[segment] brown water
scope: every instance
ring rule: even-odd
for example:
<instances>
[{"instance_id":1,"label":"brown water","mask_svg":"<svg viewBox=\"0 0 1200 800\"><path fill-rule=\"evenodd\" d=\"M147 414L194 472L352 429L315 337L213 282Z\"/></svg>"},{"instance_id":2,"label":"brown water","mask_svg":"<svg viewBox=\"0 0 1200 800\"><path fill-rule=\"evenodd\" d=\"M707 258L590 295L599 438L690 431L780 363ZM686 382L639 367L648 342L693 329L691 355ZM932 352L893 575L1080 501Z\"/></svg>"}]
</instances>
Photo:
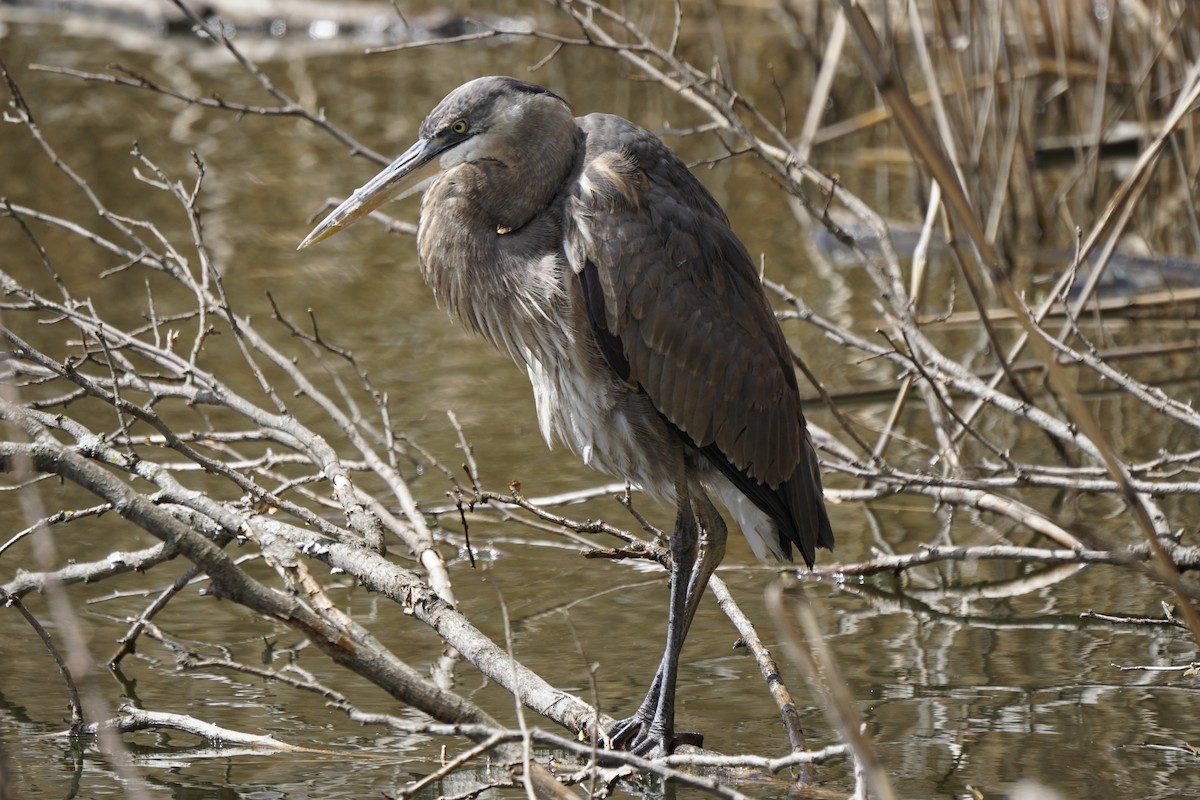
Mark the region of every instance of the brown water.
<instances>
[{"instance_id":1,"label":"brown water","mask_svg":"<svg viewBox=\"0 0 1200 800\"><path fill-rule=\"evenodd\" d=\"M326 197L342 197L376 170L304 122L198 110L161 97L28 70L31 62L99 71L115 61L197 92L266 104L251 79L217 50L187 39L63 20L15 18L0 24L1 53L55 147L113 208L182 231L178 210L133 180L133 142L174 176L189 176L191 150L206 162L205 229L238 310L270 325L266 290L296 319L312 307L331 339L350 348L392 398L393 425L452 465L460 461L445 411L453 410L473 443L485 485L499 489L518 479L529 497L594 485L600 480L561 448L548 452L540 442L525 377L498 355L445 320L417 275L413 240L366 224L302 254L293 251ZM1166 594L1123 572L1096 567L1022 596L975 594L967 587L1024 573L1015 567L957 565L921 574L901 587L890 580L812 583L807 592L902 797L969 797L968 785L1002 797L1023 777L1040 781L1071 797L1200 797L1200 764L1185 743L1200 741L1196 678L1116 670L1113 665L1175 665L1198 657L1183 636L1158 629L1123 631L1078 616L1089 609L1155 615ZM145 641L118 676L100 678L110 704L131 698L148 709L189 713L230 727L337 752L339 756L231 755L172 733L129 737L139 770L161 794L182 798L375 797L431 770L440 742L352 725L313 696L222 672L176 673L171 654ZM666 578L489 535L513 531L480 526L474 542L491 552L475 570L457 562L452 569L461 606L488 632L501 637L500 600L508 605L518 657L562 688L587 695L586 664L599 662L598 691L613 712L634 707L657 661ZM365 57L351 44L320 49L296 40L243 43L276 80L383 153L405 148L421 117L448 89L482 73L526 74L551 48L546 42L483 44ZM64 727L63 690L43 649L16 614L0 615L0 737L26 797L98 797L124 794L112 765L51 735ZM730 648L737 636L712 605L707 605L690 636L680 680L681 728L703 730L708 747L728 753L785 753L778 717L746 652ZM787 206L753 160L737 157L700 172L753 252L762 253L769 273L823 311L871 331L873 287L857 269L818 274L805 262ZM685 4L701 18L685 28L684 51L704 64L714 48L749 90L770 99L768 64L790 104L801 110L814 65L770 14L749 7L726 11L726 41L718 47L696 4ZM626 69L604 55L569 49L531 76L571 100L577 111L609 110L656 129L694 124L696 114L656 87L625 79ZM938 537L943 520L919 500L831 508L842 561L858 560L880 545L903 553ZM231 655L254 664L268 649L296 647L296 636L282 628L270 634L235 606L203 597L193 588L157 622L177 638L231 642ZM0 126L0 195L23 204L88 214L21 128ZM139 277L98 280L99 271L114 265L47 233L44 239L74 288L117 319L140 312ZM430 663L440 643L387 602L347 585L335 597L414 666ZM888 216L913 219L913 177L906 169L854 167L847 151L829 147L815 158ZM71 591L84 605L92 649L102 659L148 598L113 594L145 583L136 577ZM811 368L834 391L884 378L873 364L849 364L814 331L794 325L788 330ZM738 538L722 574L765 637L775 639L761 599L766 573ZM88 559L116 547L145 547L148 539L127 528L77 523L57 535L61 556ZM368 709L408 713L366 683L351 678L310 648L300 651L300 664ZM814 747L836 741L794 665L782 664ZM1113 404L1110 420L1118 450L1152 455L1159 436ZM506 722L513 721L511 698L463 666L458 689ZM39 270L11 222L0 219L0 261L19 278ZM960 514L952 524L956 542L991 542L993 521ZM837 95L836 117L874 101L852 75ZM701 136L670 140L692 160L720 155L719 142ZM821 769L821 783L837 797L850 791L847 765L837 762ZM632 524L614 502L599 501L570 513ZM442 502L445 484L431 474L413 481L421 502ZM2 579L33 563L27 546L0 557ZM5 537L24 525L14 506L3 511ZM882 419L883 406L854 408L863 419ZM185 565L158 568L164 587ZM435 794L452 795L469 787L448 781ZM825 410L813 404L810 417L831 428ZM45 601L30 597L32 611L47 620ZM540 6L512 4L523 13L552 15ZM415 201L392 210L412 220ZM1196 382L1194 362L1179 370Z\"/></svg>"}]
</instances>

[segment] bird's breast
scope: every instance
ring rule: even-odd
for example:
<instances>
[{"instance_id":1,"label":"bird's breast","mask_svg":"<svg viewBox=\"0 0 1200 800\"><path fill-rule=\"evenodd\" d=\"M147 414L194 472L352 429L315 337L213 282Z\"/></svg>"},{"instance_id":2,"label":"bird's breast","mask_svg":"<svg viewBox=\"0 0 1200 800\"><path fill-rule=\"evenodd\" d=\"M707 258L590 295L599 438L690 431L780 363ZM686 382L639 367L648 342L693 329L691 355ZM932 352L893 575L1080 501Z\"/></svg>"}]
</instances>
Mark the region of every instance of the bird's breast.
<instances>
[{"instance_id":1,"label":"bird's breast","mask_svg":"<svg viewBox=\"0 0 1200 800\"><path fill-rule=\"evenodd\" d=\"M450 182L439 182L425 195L418 234L418 248L423 274L438 302L469 329L481 334L526 370L533 390L540 431L547 442L561 441L592 466L635 483L667 500L673 493L672 463L680 449L674 434L643 393L622 381L605 359L594 340L578 279L563 251L562 207L552 205L523 225L500 232L490 216L475 208L471 196Z\"/></svg>"},{"instance_id":2,"label":"bird's breast","mask_svg":"<svg viewBox=\"0 0 1200 800\"><path fill-rule=\"evenodd\" d=\"M673 499L675 464L682 456L677 435L644 394L617 376L593 339L579 287L573 281L566 286L565 313L550 326L540 327L533 337L526 340L519 361L525 367L533 389L540 430L549 445L559 440L594 468L636 484L660 499Z\"/></svg>"}]
</instances>

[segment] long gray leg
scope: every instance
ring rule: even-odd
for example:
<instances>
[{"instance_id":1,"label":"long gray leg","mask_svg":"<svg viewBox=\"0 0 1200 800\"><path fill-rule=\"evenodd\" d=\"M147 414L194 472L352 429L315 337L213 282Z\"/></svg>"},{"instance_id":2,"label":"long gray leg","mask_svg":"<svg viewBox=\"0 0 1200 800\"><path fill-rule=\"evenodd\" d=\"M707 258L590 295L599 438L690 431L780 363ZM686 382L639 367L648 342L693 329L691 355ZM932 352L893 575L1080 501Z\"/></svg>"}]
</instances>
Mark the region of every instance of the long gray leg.
<instances>
[{"instance_id":1,"label":"long gray leg","mask_svg":"<svg viewBox=\"0 0 1200 800\"><path fill-rule=\"evenodd\" d=\"M674 741L675 693L679 660L683 644L710 576L723 558L728 531L723 520L701 488L696 485L690 493L683 490L687 487L677 487L678 503L675 529L671 538L672 563L667 641L663 656L647 695L634 716L620 722L610 732L613 747L628 747L631 751L645 755L670 754ZM702 556L697 559L700 529L705 531L706 540Z\"/></svg>"},{"instance_id":2,"label":"long gray leg","mask_svg":"<svg viewBox=\"0 0 1200 800\"><path fill-rule=\"evenodd\" d=\"M691 617L688 613L689 601L688 593L697 559L699 528L690 502L686 477L681 476L676 482L677 512L674 529L670 539L671 563L667 639L661 661L645 698L633 716L618 722L608 733L612 748L625 748L644 755L652 755L657 748L664 754L669 753L674 724L674 694L680 653Z\"/></svg>"},{"instance_id":3,"label":"long gray leg","mask_svg":"<svg viewBox=\"0 0 1200 800\"><path fill-rule=\"evenodd\" d=\"M694 513L705 535L704 543L700 559L695 565L688 584L685 631L689 630L709 579L724 558L728 534L725 522L707 495L698 487L691 495Z\"/></svg>"}]
</instances>

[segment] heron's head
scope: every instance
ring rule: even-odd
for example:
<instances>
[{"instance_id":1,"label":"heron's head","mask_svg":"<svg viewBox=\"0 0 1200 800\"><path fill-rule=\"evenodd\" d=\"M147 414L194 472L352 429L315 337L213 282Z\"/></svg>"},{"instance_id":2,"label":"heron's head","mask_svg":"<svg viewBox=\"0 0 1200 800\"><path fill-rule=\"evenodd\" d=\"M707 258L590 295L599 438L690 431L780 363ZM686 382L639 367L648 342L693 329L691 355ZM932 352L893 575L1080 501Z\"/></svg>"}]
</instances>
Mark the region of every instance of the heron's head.
<instances>
[{"instance_id":1,"label":"heron's head","mask_svg":"<svg viewBox=\"0 0 1200 800\"><path fill-rule=\"evenodd\" d=\"M444 98L425 119L419 129L419 138L410 148L331 212L298 246L302 249L342 230L391 199L405 196L422 188L433 177L460 164L489 161L505 164L522 153L528 161L530 143L546 140L548 134L563 128L562 121L571 122L569 107L559 96L541 86L509 77L489 76L475 79L457 88Z\"/></svg>"}]
</instances>

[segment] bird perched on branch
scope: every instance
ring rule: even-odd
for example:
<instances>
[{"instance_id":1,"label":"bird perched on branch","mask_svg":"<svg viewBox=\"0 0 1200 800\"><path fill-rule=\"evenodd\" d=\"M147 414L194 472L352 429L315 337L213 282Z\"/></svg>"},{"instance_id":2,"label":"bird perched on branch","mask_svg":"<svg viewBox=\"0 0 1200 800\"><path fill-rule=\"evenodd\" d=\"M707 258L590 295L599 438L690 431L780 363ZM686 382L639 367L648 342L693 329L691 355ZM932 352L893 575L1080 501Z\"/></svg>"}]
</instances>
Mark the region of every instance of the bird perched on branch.
<instances>
[{"instance_id":1,"label":"bird perched on branch","mask_svg":"<svg viewBox=\"0 0 1200 800\"><path fill-rule=\"evenodd\" d=\"M726 526L712 499L724 504L760 558L790 560L796 549L810 567L817 547L833 548L816 456L803 416L791 354L749 256L721 208L675 153L653 134L620 117L598 114L575 118L565 100L541 86L509 77L482 77L454 89L422 122L416 143L333 211L301 244L303 248L336 233L392 198L424 187L417 242L422 273L440 305L527 370L543 436L562 440L587 462L677 506L671 541L670 603L665 651L645 699L635 713L606 732L609 745L647 755L668 754L675 743L674 697L680 650L707 581L725 553Z\"/></svg>"}]
</instances>

